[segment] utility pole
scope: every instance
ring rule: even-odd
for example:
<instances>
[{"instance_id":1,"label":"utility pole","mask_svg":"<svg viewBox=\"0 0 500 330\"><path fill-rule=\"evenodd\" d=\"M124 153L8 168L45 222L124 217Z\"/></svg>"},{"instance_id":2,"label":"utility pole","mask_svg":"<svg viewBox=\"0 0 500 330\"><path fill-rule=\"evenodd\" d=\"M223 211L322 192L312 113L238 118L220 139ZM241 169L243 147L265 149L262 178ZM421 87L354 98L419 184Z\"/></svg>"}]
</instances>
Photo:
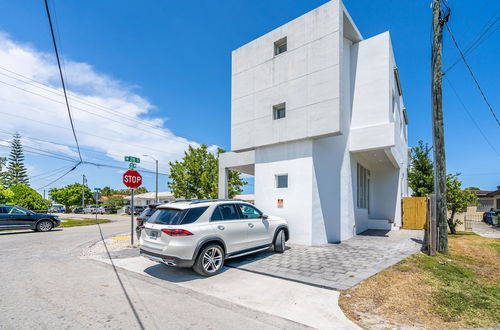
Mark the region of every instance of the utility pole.
<instances>
[{"instance_id":1,"label":"utility pole","mask_svg":"<svg viewBox=\"0 0 500 330\"><path fill-rule=\"evenodd\" d=\"M85 208L85 190L86 178L85 174L83 174L82 189L82 209Z\"/></svg>"},{"instance_id":2,"label":"utility pole","mask_svg":"<svg viewBox=\"0 0 500 330\"><path fill-rule=\"evenodd\" d=\"M442 35L443 25L447 22L449 15L449 10L443 18L440 0L434 0L432 5L433 13L433 33L432 56L431 66L432 78L432 106L433 128L434 166L434 188L436 197L435 210L437 229L437 251L443 253L448 253L448 233L447 216L446 193L446 168L444 138L444 125L442 104Z\"/></svg>"},{"instance_id":3,"label":"utility pole","mask_svg":"<svg viewBox=\"0 0 500 330\"><path fill-rule=\"evenodd\" d=\"M156 164L156 180L155 197L155 203L157 203L159 202L158 195L158 160L155 158L149 155L143 155L144 157L148 157L154 160Z\"/></svg>"}]
</instances>

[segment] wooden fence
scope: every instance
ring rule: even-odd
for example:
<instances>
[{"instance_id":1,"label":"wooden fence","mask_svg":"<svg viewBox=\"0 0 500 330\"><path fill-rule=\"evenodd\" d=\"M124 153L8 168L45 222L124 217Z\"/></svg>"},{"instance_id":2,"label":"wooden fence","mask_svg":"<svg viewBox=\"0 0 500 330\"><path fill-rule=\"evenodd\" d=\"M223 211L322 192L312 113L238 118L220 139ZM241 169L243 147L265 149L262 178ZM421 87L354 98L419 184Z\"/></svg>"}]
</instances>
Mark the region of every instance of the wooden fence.
<instances>
[{"instance_id":1,"label":"wooden fence","mask_svg":"<svg viewBox=\"0 0 500 330\"><path fill-rule=\"evenodd\" d=\"M424 229L427 217L427 197L406 197L402 199L402 229Z\"/></svg>"}]
</instances>

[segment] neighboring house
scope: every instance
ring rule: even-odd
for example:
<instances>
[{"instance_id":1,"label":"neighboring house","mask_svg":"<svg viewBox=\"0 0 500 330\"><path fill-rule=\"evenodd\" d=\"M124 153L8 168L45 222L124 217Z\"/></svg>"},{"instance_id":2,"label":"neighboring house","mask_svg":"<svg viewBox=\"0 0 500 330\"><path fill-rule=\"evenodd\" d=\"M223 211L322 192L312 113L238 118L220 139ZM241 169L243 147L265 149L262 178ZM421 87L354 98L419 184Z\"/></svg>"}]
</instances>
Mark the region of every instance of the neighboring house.
<instances>
[{"instance_id":1,"label":"neighboring house","mask_svg":"<svg viewBox=\"0 0 500 330\"><path fill-rule=\"evenodd\" d=\"M364 40L341 1L331 1L304 15L233 51L232 66L231 151L220 155L219 164L219 198L227 198L227 170L233 170L255 176L255 205L267 213L288 219L293 243L313 245L342 241L368 229L397 229L401 224L401 197L408 196L407 177L408 156L407 129L408 119L403 103L401 83L395 61L389 31Z\"/></svg>"},{"instance_id":2,"label":"neighboring house","mask_svg":"<svg viewBox=\"0 0 500 330\"><path fill-rule=\"evenodd\" d=\"M486 197L492 200L492 208L496 210L500 210L500 186L497 186L497 190L495 191L489 192L487 195L486 193Z\"/></svg>"},{"instance_id":3,"label":"neighboring house","mask_svg":"<svg viewBox=\"0 0 500 330\"><path fill-rule=\"evenodd\" d=\"M494 202L493 198L487 196L494 191L475 190L471 191L476 195L478 199L477 200L472 206L476 206L478 212L483 212L488 211L492 208L494 208Z\"/></svg>"},{"instance_id":4,"label":"neighboring house","mask_svg":"<svg viewBox=\"0 0 500 330\"><path fill-rule=\"evenodd\" d=\"M155 192L149 192L145 193L134 195L134 202L135 206L146 206L155 203ZM158 195L159 203L167 203L167 202L175 200L174 195L170 192L158 192ZM132 196L127 196L123 198L130 203L131 197Z\"/></svg>"},{"instance_id":5,"label":"neighboring house","mask_svg":"<svg viewBox=\"0 0 500 330\"><path fill-rule=\"evenodd\" d=\"M232 198L237 199L238 199L246 201L250 203L254 203L255 202L255 198L254 194L242 194L240 195L236 195Z\"/></svg>"}]
</instances>

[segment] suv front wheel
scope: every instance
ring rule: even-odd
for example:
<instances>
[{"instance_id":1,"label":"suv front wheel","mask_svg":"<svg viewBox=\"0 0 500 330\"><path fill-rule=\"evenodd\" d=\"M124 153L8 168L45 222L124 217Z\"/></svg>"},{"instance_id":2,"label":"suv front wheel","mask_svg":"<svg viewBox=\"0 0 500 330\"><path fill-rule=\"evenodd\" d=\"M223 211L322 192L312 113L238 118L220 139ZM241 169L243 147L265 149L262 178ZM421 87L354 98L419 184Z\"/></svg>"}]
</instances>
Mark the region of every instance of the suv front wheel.
<instances>
[{"instance_id":1,"label":"suv front wheel","mask_svg":"<svg viewBox=\"0 0 500 330\"><path fill-rule=\"evenodd\" d=\"M199 274L203 276L212 276L217 274L221 272L223 267L224 261L224 251L219 244L212 243L214 244L209 244L202 249L199 254L193 267L194 271Z\"/></svg>"}]
</instances>

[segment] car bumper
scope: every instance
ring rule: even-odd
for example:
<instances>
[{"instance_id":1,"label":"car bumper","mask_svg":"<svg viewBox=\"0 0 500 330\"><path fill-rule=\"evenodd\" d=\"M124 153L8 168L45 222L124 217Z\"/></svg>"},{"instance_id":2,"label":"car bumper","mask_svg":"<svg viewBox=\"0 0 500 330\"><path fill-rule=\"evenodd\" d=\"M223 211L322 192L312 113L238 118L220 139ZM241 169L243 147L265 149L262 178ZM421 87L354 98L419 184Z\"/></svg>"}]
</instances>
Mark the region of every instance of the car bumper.
<instances>
[{"instance_id":1,"label":"car bumper","mask_svg":"<svg viewBox=\"0 0 500 330\"><path fill-rule=\"evenodd\" d=\"M169 266L182 267L186 267L188 268L193 266L194 262L194 260L189 260L177 258L178 257L168 256L164 255L147 251L141 248L140 251L140 255L146 258L156 262L162 263Z\"/></svg>"}]
</instances>

